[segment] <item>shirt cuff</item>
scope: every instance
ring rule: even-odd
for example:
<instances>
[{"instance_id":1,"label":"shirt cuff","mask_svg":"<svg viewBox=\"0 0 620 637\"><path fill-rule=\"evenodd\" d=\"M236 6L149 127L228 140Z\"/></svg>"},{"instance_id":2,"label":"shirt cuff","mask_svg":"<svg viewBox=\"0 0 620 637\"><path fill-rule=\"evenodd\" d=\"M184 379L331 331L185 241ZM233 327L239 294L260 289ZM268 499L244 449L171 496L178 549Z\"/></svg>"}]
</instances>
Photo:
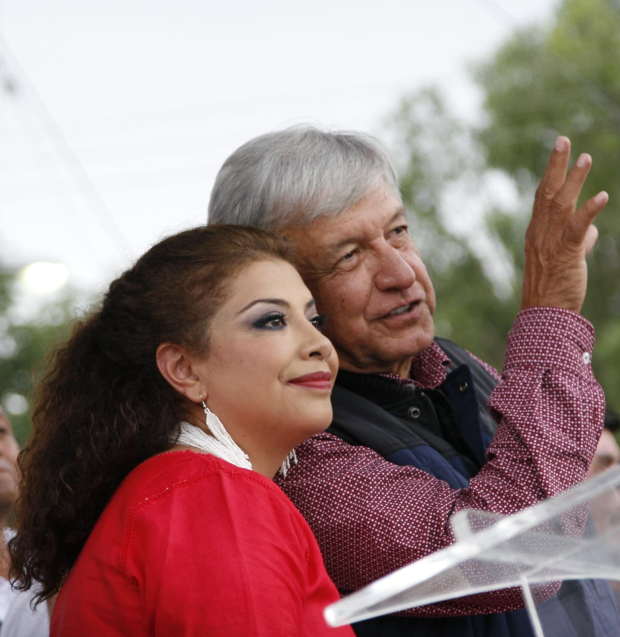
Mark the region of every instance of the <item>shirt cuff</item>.
<instances>
[{"instance_id":1,"label":"shirt cuff","mask_svg":"<svg viewBox=\"0 0 620 637\"><path fill-rule=\"evenodd\" d=\"M570 310L556 307L534 307L520 311L509 335L504 364L504 372L515 367L535 369L563 368L574 373L584 376L591 374L591 363L595 337L594 328L583 316Z\"/></svg>"}]
</instances>

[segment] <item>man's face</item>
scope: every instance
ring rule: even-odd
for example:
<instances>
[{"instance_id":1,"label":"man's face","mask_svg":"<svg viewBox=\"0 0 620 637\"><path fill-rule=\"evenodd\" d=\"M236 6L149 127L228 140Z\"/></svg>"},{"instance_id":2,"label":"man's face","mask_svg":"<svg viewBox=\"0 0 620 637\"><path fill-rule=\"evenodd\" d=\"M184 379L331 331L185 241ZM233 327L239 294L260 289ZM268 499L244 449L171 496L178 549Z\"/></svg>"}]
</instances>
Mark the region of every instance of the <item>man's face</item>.
<instances>
[{"instance_id":1,"label":"man's face","mask_svg":"<svg viewBox=\"0 0 620 637\"><path fill-rule=\"evenodd\" d=\"M294 242L302 267L302 273L317 302L317 312L328 312L328 321L324 332L337 348L342 368L363 373L390 372L408 376L411 357L429 347L434 337L433 315L435 308L434 289L416 246L409 235L405 211L395 195L387 188L381 187L344 212L333 218L322 218L305 227L288 229L285 234Z\"/></svg>"},{"instance_id":2,"label":"man's face","mask_svg":"<svg viewBox=\"0 0 620 637\"><path fill-rule=\"evenodd\" d=\"M612 432L607 429L603 429L601 436L598 443L592 463L588 472L588 477L591 477L607 469L620 464L620 449Z\"/></svg>"},{"instance_id":3,"label":"man's face","mask_svg":"<svg viewBox=\"0 0 620 637\"><path fill-rule=\"evenodd\" d=\"M5 510L13 504L17 494L17 458L19 451L19 446L14 436L12 428L7 416L0 409L0 510Z\"/></svg>"}]
</instances>

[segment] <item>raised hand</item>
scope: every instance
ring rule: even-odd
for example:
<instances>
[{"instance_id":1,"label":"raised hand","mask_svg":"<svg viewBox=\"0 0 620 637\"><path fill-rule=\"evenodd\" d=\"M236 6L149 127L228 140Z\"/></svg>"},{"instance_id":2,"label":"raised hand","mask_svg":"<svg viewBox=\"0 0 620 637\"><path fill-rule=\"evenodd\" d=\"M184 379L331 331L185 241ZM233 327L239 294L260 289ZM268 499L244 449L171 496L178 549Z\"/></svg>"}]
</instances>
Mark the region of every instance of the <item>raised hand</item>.
<instances>
[{"instance_id":1,"label":"raised hand","mask_svg":"<svg viewBox=\"0 0 620 637\"><path fill-rule=\"evenodd\" d=\"M537 306L556 306L579 312L584 301L587 285L587 269L586 258L596 241L598 234L597 229L592 224L596 216L605 206L609 198L606 192L599 193L576 210L577 201L592 163L590 155L582 154L567 175L570 152L570 140L565 137L558 137L545 173L537 190L532 217L526 234L524 274L521 309Z\"/></svg>"}]
</instances>

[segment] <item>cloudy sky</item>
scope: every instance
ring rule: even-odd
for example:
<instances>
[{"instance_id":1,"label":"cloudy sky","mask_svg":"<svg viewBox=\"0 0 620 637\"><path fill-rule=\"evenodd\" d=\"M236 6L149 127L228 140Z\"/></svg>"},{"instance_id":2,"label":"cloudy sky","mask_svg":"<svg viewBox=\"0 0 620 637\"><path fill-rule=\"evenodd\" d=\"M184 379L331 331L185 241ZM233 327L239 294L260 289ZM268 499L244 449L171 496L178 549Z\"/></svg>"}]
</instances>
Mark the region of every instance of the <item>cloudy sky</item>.
<instances>
[{"instance_id":1,"label":"cloudy sky","mask_svg":"<svg viewBox=\"0 0 620 637\"><path fill-rule=\"evenodd\" d=\"M556 0L315 0L311 4L288 1L138 0L0 0L0 255L0 263L16 268L38 259L65 263L74 286L92 289L101 287L158 239L171 232L204 222L209 193L219 166L234 149L255 135L307 120L323 126L378 132L401 96L431 82L444 88L457 112L476 119L479 95L467 77L468 65L489 55L516 27L546 20L554 11Z\"/></svg>"}]
</instances>

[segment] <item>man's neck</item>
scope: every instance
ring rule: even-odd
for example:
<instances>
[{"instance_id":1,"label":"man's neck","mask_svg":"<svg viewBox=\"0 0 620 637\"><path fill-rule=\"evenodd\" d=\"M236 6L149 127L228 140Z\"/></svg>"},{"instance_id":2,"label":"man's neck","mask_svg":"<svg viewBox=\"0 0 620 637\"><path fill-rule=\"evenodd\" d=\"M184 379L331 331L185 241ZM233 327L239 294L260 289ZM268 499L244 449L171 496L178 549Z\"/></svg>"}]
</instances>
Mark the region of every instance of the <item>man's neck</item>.
<instances>
[{"instance_id":1,"label":"man's neck","mask_svg":"<svg viewBox=\"0 0 620 637\"><path fill-rule=\"evenodd\" d=\"M411 367L413 356L403 361L391 365L359 366L351 364L347 361L341 361L340 368L347 371L360 374L374 374L378 375L383 374L394 375L402 378L411 379Z\"/></svg>"}]
</instances>

